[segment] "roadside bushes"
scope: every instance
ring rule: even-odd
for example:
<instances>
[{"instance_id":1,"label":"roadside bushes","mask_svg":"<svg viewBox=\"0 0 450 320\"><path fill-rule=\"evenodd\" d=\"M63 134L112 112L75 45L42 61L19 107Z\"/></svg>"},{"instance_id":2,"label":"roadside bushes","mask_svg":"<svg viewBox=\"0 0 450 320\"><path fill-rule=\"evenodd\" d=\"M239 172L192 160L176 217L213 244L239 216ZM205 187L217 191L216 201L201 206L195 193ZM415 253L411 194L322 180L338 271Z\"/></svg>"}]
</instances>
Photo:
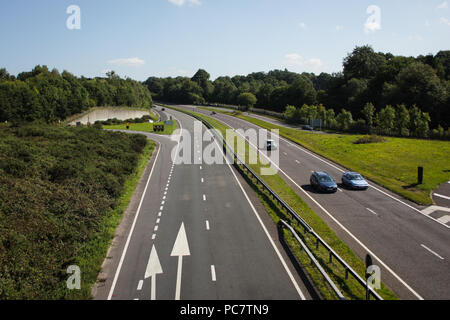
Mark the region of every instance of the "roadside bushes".
<instances>
[{"instance_id":1,"label":"roadside bushes","mask_svg":"<svg viewBox=\"0 0 450 320\"><path fill-rule=\"evenodd\" d=\"M68 276L66 270L69 265L78 263L79 256L87 242L97 238L104 228L103 222L110 211L116 207L119 196L123 193L125 180L137 165L140 156L147 144L147 140L142 136L99 130L92 128L60 128L34 124L18 127L14 127L2 124L0 130L0 299L65 299L68 294L65 285Z\"/></svg>"}]
</instances>

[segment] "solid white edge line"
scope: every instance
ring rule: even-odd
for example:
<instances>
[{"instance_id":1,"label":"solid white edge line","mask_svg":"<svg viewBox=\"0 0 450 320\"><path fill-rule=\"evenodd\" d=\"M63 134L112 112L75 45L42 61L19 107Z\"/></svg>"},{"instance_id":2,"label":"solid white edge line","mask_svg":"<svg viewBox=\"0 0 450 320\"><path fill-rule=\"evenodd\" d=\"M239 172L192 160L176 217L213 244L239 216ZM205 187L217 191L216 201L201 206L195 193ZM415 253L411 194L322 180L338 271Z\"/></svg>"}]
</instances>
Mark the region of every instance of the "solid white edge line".
<instances>
[{"instance_id":1,"label":"solid white edge line","mask_svg":"<svg viewBox=\"0 0 450 320\"><path fill-rule=\"evenodd\" d=\"M353 240L357 242L360 246L370 254L382 264L384 268L388 271L414 295L421 300L425 300L413 289L389 267L385 263L357 238L320 204L311 196L304 190L289 176L278 166L272 162L270 158L266 156L260 151L256 148L260 153L264 156L276 167L300 190L308 197L322 210L340 227L348 234L350 235ZM249 142L247 143L255 148L255 146ZM222 121L220 121L224 124L229 127L229 125Z\"/></svg>"},{"instance_id":2,"label":"solid white edge line","mask_svg":"<svg viewBox=\"0 0 450 320\"><path fill-rule=\"evenodd\" d=\"M203 201L206 201L206 195L204 193L203 197Z\"/></svg>"},{"instance_id":3,"label":"solid white edge line","mask_svg":"<svg viewBox=\"0 0 450 320\"><path fill-rule=\"evenodd\" d=\"M426 246L422 244L421 245L422 247L431 253L436 256L440 259L442 260L446 260L444 258L432 250Z\"/></svg>"},{"instance_id":4,"label":"solid white edge line","mask_svg":"<svg viewBox=\"0 0 450 320\"><path fill-rule=\"evenodd\" d=\"M377 215L377 213L371 209L370 208L366 208L367 210L375 215Z\"/></svg>"},{"instance_id":5,"label":"solid white edge line","mask_svg":"<svg viewBox=\"0 0 450 320\"><path fill-rule=\"evenodd\" d=\"M281 140L287 143L296 148L328 165L342 173L345 173L346 171L341 169L333 164L323 159L301 146L287 139L282 136L271 133L272 134L278 136L279 140ZM434 218L423 213L418 209L393 196L373 185L369 184L370 187L377 191L406 206L418 213L432 220L449 229L450 229L450 226L449 226ZM246 122L248 121L237 118L230 116L224 115L228 117ZM251 124L257 127L261 127L256 125L249 122ZM219 120L220 121L225 124L223 121Z\"/></svg>"},{"instance_id":6,"label":"solid white edge line","mask_svg":"<svg viewBox=\"0 0 450 320\"><path fill-rule=\"evenodd\" d=\"M260 224L268 239L275 251L284 268L287 273L297 292L302 300L306 300L306 297L304 295L295 279L287 265L284 259L276 246L268 231L258 213L247 194L235 173L234 172L231 166L228 162L222 148L221 148L216 139L214 140L222 154L225 161L238 184L249 204L252 210Z\"/></svg>"},{"instance_id":7,"label":"solid white edge line","mask_svg":"<svg viewBox=\"0 0 450 320\"><path fill-rule=\"evenodd\" d=\"M206 222L206 230L208 230L209 232L210 228L209 222L207 219Z\"/></svg>"},{"instance_id":8,"label":"solid white edge line","mask_svg":"<svg viewBox=\"0 0 450 320\"><path fill-rule=\"evenodd\" d=\"M116 271L110 291L107 300L111 300L115 286L117 282L120 271L131 239L132 234L134 230L140 211L150 181L155 167L160 153L161 147L159 147L157 154L148 179L138 207L133 223L126 241L125 245L118 267ZM177 149L179 148L181 134L180 132L180 136L178 140L178 144ZM182 130L181 122L176 119L175 120L179 122L180 126L180 130ZM159 210L162 211L163 207ZM169 185L167 183L167 188Z\"/></svg>"},{"instance_id":9,"label":"solid white edge line","mask_svg":"<svg viewBox=\"0 0 450 320\"><path fill-rule=\"evenodd\" d=\"M155 167L158 159L161 148L162 147L158 147L158 152L155 158L155 160L150 173L144 190L134 219L123 251L115 274L107 300L111 300L118 278L124 259L135 227L137 219L139 215L145 195Z\"/></svg>"}]
</instances>

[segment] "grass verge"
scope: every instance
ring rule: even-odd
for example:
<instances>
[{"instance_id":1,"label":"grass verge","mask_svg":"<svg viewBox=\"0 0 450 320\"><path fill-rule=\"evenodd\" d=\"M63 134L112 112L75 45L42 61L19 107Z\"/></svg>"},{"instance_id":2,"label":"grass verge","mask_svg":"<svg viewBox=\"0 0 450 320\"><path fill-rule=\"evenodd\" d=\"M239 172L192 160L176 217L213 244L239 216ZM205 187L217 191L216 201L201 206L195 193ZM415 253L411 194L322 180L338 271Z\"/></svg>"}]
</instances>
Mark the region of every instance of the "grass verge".
<instances>
[{"instance_id":1,"label":"grass verge","mask_svg":"<svg viewBox=\"0 0 450 320\"><path fill-rule=\"evenodd\" d=\"M344 268L334 261L329 263L328 251L321 247L317 249L312 237L301 228L294 219L287 214L270 196L250 175L240 168L245 178L255 191L276 224L282 219L290 222L305 243L312 252L331 278L341 290L346 298L352 300L360 300L365 299L365 290L351 276L346 280ZM350 265L363 279L365 275L365 264L345 243L340 240L334 232L296 193L279 175L267 175L259 177L276 193L320 235L324 241L330 245L336 253ZM326 299L335 299L336 297L329 286L315 267L311 266L309 258L301 249L289 231L285 230L284 235L293 252L313 281L322 296ZM215 119L204 115L168 106L173 109L196 116L207 121L224 135L229 128ZM385 299L390 300L396 299L395 295L383 284L381 289L376 291ZM258 164L248 165L254 172L258 173L267 165L259 158ZM245 160L249 157L249 148L246 148ZM239 143L237 137L235 144Z\"/></svg>"},{"instance_id":2,"label":"grass verge","mask_svg":"<svg viewBox=\"0 0 450 320\"><path fill-rule=\"evenodd\" d=\"M450 141L442 141L404 138L386 137L384 142L378 143L356 144L358 140L365 139L365 135L343 134L314 134L280 126L258 119L243 115L236 115L229 112L219 111L221 113L239 118L269 130L277 128L282 136L350 170L359 172L367 178L384 187L418 204L427 205L434 204L430 194L441 184L450 180L450 162L448 161L450 153ZM419 166L424 167L424 184L417 185L417 171Z\"/></svg>"},{"instance_id":3,"label":"grass verge","mask_svg":"<svg viewBox=\"0 0 450 320\"><path fill-rule=\"evenodd\" d=\"M66 298L79 300L92 299L91 292L92 287L96 281L102 265L112 241L116 229L122 219L123 215L129 204L132 196L142 176L150 158L155 148L155 142L148 140L149 141L139 158L137 166L133 172L124 183L123 192L117 201L117 206L106 213L101 224L101 228L95 238L85 244L76 260L75 264L79 266L82 271L82 281L81 290L70 290Z\"/></svg>"},{"instance_id":4,"label":"grass verge","mask_svg":"<svg viewBox=\"0 0 450 320\"><path fill-rule=\"evenodd\" d=\"M173 121L173 125L165 125L164 127L164 131L154 131L154 126L157 125L161 125L165 124L163 122L155 123L132 123L131 122L129 131L134 131L147 132L160 134L165 135L170 135L178 128L177 121ZM126 130L126 124L120 124L118 125L104 125L103 128L106 129L122 130Z\"/></svg>"}]
</instances>

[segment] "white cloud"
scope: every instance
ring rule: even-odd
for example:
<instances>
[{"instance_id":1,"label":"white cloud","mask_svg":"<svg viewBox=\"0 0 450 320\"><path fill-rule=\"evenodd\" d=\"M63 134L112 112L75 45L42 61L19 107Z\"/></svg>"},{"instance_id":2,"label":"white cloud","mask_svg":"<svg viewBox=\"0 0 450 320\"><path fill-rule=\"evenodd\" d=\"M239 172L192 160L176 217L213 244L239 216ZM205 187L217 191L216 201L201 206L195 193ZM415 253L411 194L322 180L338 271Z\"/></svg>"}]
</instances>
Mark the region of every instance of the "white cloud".
<instances>
[{"instance_id":1,"label":"white cloud","mask_svg":"<svg viewBox=\"0 0 450 320\"><path fill-rule=\"evenodd\" d=\"M292 53L290 54L286 54L285 57L285 64L292 66L301 66L303 62L303 57L300 55L296 53Z\"/></svg>"},{"instance_id":2,"label":"white cloud","mask_svg":"<svg viewBox=\"0 0 450 320\"><path fill-rule=\"evenodd\" d=\"M441 9L447 9L448 7L448 3L449 2L445 1L436 8Z\"/></svg>"},{"instance_id":3,"label":"white cloud","mask_svg":"<svg viewBox=\"0 0 450 320\"><path fill-rule=\"evenodd\" d=\"M445 18L441 18L440 21L441 23L446 25L449 26L450 26L450 21L449 20Z\"/></svg>"},{"instance_id":4,"label":"white cloud","mask_svg":"<svg viewBox=\"0 0 450 320\"><path fill-rule=\"evenodd\" d=\"M122 67L122 66L133 67L137 67L141 66L145 64L145 61L139 58L135 57L133 58L125 58L109 60L108 63L108 64L117 66Z\"/></svg>"},{"instance_id":5,"label":"white cloud","mask_svg":"<svg viewBox=\"0 0 450 320\"><path fill-rule=\"evenodd\" d=\"M199 0L167 0L171 3L178 6L182 6L187 3L190 5L201 5L201 1Z\"/></svg>"},{"instance_id":6,"label":"white cloud","mask_svg":"<svg viewBox=\"0 0 450 320\"><path fill-rule=\"evenodd\" d=\"M300 22L302 23L299 23L299 27L303 29L307 28L306 27L306 24L304 22Z\"/></svg>"},{"instance_id":7,"label":"white cloud","mask_svg":"<svg viewBox=\"0 0 450 320\"><path fill-rule=\"evenodd\" d=\"M341 25L337 25L335 28L336 31L341 31L345 28Z\"/></svg>"},{"instance_id":8,"label":"white cloud","mask_svg":"<svg viewBox=\"0 0 450 320\"><path fill-rule=\"evenodd\" d=\"M324 64L321 59L317 58L312 58L305 60L300 54L296 53L285 54L285 59L283 64L287 67L291 67L302 68L306 71L318 72L322 68Z\"/></svg>"}]
</instances>

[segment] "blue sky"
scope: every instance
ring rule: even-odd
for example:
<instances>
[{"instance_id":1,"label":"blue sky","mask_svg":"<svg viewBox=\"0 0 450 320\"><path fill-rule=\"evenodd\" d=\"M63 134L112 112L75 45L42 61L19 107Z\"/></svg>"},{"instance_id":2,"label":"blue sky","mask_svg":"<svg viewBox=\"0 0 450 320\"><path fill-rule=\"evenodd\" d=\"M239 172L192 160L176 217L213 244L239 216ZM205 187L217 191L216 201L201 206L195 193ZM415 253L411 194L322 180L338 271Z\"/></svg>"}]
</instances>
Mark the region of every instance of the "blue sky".
<instances>
[{"instance_id":1,"label":"blue sky","mask_svg":"<svg viewBox=\"0 0 450 320\"><path fill-rule=\"evenodd\" d=\"M128 76L137 80L144 80L150 76L191 76L200 68L207 70L213 78L223 75L247 74L253 72L285 68L297 72L336 72L342 70L342 59L358 45L370 44L378 51L411 56L430 53L435 54L441 50L450 50L450 0L319 0L313 1L297 0L76 0L16 0L0 2L0 33L2 44L0 51L0 67L5 67L12 74L30 70L39 63L88 77L102 76L105 71L114 70L122 76ZM65 23L70 15L65 12L70 5L77 5L81 11L81 30L69 30ZM366 12L370 5L379 8L379 19L368 21L376 11Z\"/></svg>"}]
</instances>

